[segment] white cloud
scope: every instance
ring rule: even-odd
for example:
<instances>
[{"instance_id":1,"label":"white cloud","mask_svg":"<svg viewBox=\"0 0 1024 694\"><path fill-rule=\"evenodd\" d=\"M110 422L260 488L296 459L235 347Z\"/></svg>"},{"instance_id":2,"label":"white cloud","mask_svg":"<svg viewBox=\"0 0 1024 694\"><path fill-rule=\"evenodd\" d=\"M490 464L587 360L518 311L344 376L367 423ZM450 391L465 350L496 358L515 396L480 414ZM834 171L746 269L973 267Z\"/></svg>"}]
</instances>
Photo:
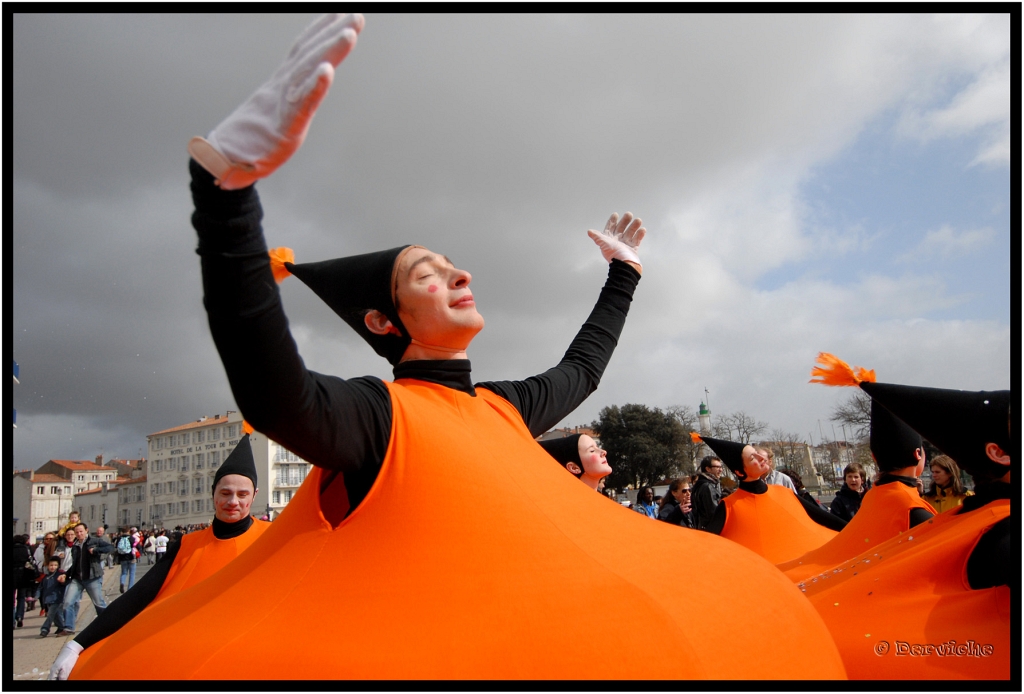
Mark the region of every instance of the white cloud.
<instances>
[{"instance_id":1,"label":"white cloud","mask_svg":"<svg viewBox=\"0 0 1024 694\"><path fill-rule=\"evenodd\" d=\"M987 228L967 230L959 233L948 224L937 229L929 230L919 244L911 251L899 257L901 262L914 262L935 259L948 259L952 257L960 257L977 252L992 242L996 235L993 229Z\"/></svg>"}]
</instances>

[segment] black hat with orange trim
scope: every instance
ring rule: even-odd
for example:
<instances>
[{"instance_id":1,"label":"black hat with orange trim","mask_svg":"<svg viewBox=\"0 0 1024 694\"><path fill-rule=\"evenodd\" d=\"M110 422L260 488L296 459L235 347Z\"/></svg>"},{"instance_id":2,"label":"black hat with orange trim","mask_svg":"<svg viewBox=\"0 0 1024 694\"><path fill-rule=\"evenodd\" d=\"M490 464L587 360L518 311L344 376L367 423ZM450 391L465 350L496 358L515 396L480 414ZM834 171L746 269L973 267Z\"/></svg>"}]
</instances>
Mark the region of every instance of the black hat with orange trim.
<instances>
[{"instance_id":1,"label":"black hat with orange trim","mask_svg":"<svg viewBox=\"0 0 1024 694\"><path fill-rule=\"evenodd\" d=\"M279 283L290 274L294 275L310 288L378 353L394 365L398 363L411 341L407 331L399 317L393 296L393 273L397 259L409 244L387 250L310 263L295 264L293 250L286 248L276 248L269 251L274 279ZM373 333L365 325L364 316L374 308L384 314L402 335Z\"/></svg>"},{"instance_id":2,"label":"black hat with orange trim","mask_svg":"<svg viewBox=\"0 0 1024 694\"><path fill-rule=\"evenodd\" d=\"M742 455L742 451L748 444L741 443L709 437L705 437L695 432L690 432L691 440L695 443L706 443L739 480L746 480Z\"/></svg>"},{"instance_id":3,"label":"black hat with orange trim","mask_svg":"<svg viewBox=\"0 0 1024 694\"><path fill-rule=\"evenodd\" d=\"M857 386L955 461L979 481L1001 477L1008 468L991 459L986 451L988 444L994 443L1006 454L1011 454L1010 421L1011 394L1009 390L993 391L967 391L903 385L876 382L874 372L859 368L852 368L845 362L828 353L819 353L817 361L821 365L812 369L812 382L836 386Z\"/></svg>"}]
</instances>

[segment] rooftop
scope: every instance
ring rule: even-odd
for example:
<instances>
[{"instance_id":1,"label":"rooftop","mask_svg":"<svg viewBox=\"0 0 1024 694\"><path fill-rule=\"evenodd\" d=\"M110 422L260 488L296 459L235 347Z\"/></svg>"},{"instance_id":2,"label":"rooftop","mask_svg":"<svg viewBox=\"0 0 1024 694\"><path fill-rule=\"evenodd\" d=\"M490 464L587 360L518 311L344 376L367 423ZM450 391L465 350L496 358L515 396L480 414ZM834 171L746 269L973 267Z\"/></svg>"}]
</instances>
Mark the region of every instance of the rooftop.
<instances>
[{"instance_id":1,"label":"rooftop","mask_svg":"<svg viewBox=\"0 0 1024 694\"><path fill-rule=\"evenodd\" d=\"M229 411L225 414L217 414L211 417L206 417L178 426L158 431L146 436L149 437L209 426L228 424L228 416L236 412ZM236 421L230 423L241 423L241 417Z\"/></svg>"},{"instance_id":2,"label":"rooftop","mask_svg":"<svg viewBox=\"0 0 1024 694\"><path fill-rule=\"evenodd\" d=\"M102 471L117 472L114 468L98 464L94 461L88 460L66 460L52 459L47 462L51 462L63 467L73 470L85 470Z\"/></svg>"}]
</instances>

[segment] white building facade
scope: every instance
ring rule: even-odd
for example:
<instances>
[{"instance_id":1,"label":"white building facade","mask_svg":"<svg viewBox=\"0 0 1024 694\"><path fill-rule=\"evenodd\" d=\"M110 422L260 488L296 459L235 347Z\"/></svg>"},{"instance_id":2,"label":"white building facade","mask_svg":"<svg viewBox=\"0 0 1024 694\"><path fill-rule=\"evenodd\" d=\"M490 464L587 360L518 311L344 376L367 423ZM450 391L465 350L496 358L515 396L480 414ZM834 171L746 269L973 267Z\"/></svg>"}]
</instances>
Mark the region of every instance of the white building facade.
<instances>
[{"instance_id":1,"label":"white building facade","mask_svg":"<svg viewBox=\"0 0 1024 694\"><path fill-rule=\"evenodd\" d=\"M147 510L150 527L170 529L179 526L209 523L213 518L212 487L216 471L238 443L244 432L241 414L229 411L148 435ZM250 511L255 516L276 516L287 504L308 473L310 465L258 432L253 432L250 437L258 478L258 489Z\"/></svg>"},{"instance_id":2,"label":"white building facade","mask_svg":"<svg viewBox=\"0 0 1024 694\"><path fill-rule=\"evenodd\" d=\"M71 481L57 475L46 473L31 472L15 474L13 482L13 516L18 519L15 531L19 534L28 534L32 540L48 532L55 532L66 522L74 502L73 486Z\"/></svg>"}]
</instances>

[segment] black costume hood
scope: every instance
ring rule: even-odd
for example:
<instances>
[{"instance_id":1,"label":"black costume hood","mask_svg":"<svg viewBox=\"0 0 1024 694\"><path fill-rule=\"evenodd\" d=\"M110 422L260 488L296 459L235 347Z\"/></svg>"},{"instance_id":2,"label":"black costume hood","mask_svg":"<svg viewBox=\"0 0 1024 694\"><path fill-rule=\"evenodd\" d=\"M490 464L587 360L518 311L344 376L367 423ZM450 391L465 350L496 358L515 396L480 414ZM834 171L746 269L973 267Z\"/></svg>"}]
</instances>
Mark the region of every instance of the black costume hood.
<instances>
[{"instance_id":1,"label":"black costume hood","mask_svg":"<svg viewBox=\"0 0 1024 694\"><path fill-rule=\"evenodd\" d=\"M879 403L950 457L980 482L1003 476L1008 468L988 458L985 450L987 443L995 443L1006 453L1012 455L1010 432L1011 391L966 391L903 385L876 382L875 372L858 367L854 370L847 363L828 353L819 353L817 361L821 365L813 368L811 381L834 386L858 386L872 398L873 403Z\"/></svg>"},{"instance_id":2,"label":"black costume hood","mask_svg":"<svg viewBox=\"0 0 1024 694\"><path fill-rule=\"evenodd\" d=\"M709 446L738 479L742 481L746 479L742 457L742 451L749 444L745 444L709 437L703 437L695 432L691 432L691 438L695 444L702 442Z\"/></svg>"},{"instance_id":3,"label":"black costume hood","mask_svg":"<svg viewBox=\"0 0 1024 694\"><path fill-rule=\"evenodd\" d=\"M253 482L254 492L258 486L257 472L249 436L246 432L215 473L212 490L215 490L220 479L229 474L235 474L247 477Z\"/></svg>"},{"instance_id":4,"label":"black costume hood","mask_svg":"<svg viewBox=\"0 0 1024 694\"><path fill-rule=\"evenodd\" d=\"M583 466L579 455L578 442L582 434L574 434L566 437L551 439L539 442L540 446L559 463L565 466L570 462L575 463L580 469L579 473L573 473L577 477L581 477L583 472Z\"/></svg>"},{"instance_id":5,"label":"black costume hood","mask_svg":"<svg viewBox=\"0 0 1024 694\"><path fill-rule=\"evenodd\" d=\"M410 245L405 245L386 250L316 262L296 264L292 262L294 255L290 249L274 249L270 252L272 268L279 282L289 273L295 275L309 287L380 355L394 365L398 363L411 341L399 317L393 298L393 272L398 257ZM364 323L364 315L374 309L380 311L401 331L401 335L388 334L380 335L371 332Z\"/></svg>"},{"instance_id":6,"label":"black costume hood","mask_svg":"<svg viewBox=\"0 0 1024 694\"><path fill-rule=\"evenodd\" d=\"M883 405L872 398L871 409L870 448L881 471L886 471L899 469L918 464L913 454L915 450L923 446L921 435L893 414Z\"/></svg>"}]
</instances>

